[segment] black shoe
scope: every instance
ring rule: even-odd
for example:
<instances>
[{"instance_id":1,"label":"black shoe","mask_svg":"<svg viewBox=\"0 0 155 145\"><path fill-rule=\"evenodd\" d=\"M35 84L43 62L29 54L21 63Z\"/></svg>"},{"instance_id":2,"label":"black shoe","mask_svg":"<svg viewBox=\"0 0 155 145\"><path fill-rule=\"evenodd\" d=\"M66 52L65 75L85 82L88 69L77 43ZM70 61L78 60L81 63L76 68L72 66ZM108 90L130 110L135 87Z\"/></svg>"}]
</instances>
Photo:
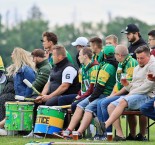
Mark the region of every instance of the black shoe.
<instances>
[{"instance_id":1,"label":"black shoe","mask_svg":"<svg viewBox=\"0 0 155 145\"><path fill-rule=\"evenodd\" d=\"M121 137L116 135L113 139L113 141L126 141L126 138L125 137Z\"/></svg>"},{"instance_id":2,"label":"black shoe","mask_svg":"<svg viewBox=\"0 0 155 145\"><path fill-rule=\"evenodd\" d=\"M104 135L106 131L105 122L100 122L101 129L103 133Z\"/></svg>"},{"instance_id":3,"label":"black shoe","mask_svg":"<svg viewBox=\"0 0 155 145\"><path fill-rule=\"evenodd\" d=\"M130 132L129 134L130 135L126 137L126 140L135 140L135 137L132 136Z\"/></svg>"},{"instance_id":4,"label":"black shoe","mask_svg":"<svg viewBox=\"0 0 155 145\"><path fill-rule=\"evenodd\" d=\"M136 135L135 140L138 141L147 141L147 140L146 136L143 137L141 133L140 133Z\"/></svg>"},{"instance_id":5,"label":"black shoe","mask_svg":"<svg viewBox=\"0 0 155 145\"><path fill-rule=\"evenodd\" d=\"M78 133L78 139L82 139L83 137L81 133L79 131Z\"/></svg>"}]
</instances>

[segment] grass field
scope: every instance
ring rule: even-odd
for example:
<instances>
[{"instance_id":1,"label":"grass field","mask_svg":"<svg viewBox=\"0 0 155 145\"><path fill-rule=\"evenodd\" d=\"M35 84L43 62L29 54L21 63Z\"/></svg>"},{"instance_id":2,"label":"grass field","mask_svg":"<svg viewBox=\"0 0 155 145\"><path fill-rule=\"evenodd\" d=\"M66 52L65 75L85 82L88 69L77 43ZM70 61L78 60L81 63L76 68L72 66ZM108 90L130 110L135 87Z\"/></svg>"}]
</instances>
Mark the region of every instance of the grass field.
<instances>
[{"instance_id":1,"label":"grass field","mask_svg":"<svg viewBox=\"0 0 155 145\"><path fill-rule=\"evenodd\" d=\"M0 145L25 145L27 143L35 141L43 142L68 142L68 145L70 145L74 143L72 140L67 141L62 139L52 139L54 138L42 139L29 138L24 138L21 136L13 136L15 137L11 136L1 136L0 139ZM114 144L127 145L155 145L155 125L153 125L150 129L150 141L144 142L131 141L119 142L107 142L103 141L101 142L97 142L91 141L91 143L102 143L103 145L106 144L111 144L116 145ZM80 140L77 140L78 144L85 145L88 143L90 143L90 141L87 141L84 139ZM125 118L123 118L122 121L123 127L124 125L123 129L124 134L125 132ZM138 127L137 129L137 134L138 132ZM81 142L86 142L84 143L79 143ZM53 143L55 144L57 143Z\"/></svg>"}]
</instances>

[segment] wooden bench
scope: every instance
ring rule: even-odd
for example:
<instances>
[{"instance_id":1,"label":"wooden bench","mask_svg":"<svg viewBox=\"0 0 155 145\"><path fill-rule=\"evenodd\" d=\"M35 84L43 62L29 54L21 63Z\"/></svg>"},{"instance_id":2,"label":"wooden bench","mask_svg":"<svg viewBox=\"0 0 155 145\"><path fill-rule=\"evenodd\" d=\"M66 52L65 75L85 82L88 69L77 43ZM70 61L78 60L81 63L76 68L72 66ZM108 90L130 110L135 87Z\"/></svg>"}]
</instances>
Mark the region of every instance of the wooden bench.
<instances>
[{"instance_id":1,"label":"wooden bench","mask_svg":"<svg viewBox=\"0 0 155 145\"><path fill-rule=\"evenodd\" d=\"M126 110L121 114L123 115L127 115L125 116L132 115L139 115L139 116L143 114L138 110ZM148 141L149 141L150 134L148 133L150 133L149 128L150 127L149 122L149 117L148 119L148 127L145 129L147 129L147 133ZM128 135L128 121L126 116L126 138Z\"/></svg>"},{"instance_id":2,"label":"wooden bench","mask_svg":"<svg viewBox=\"0 0 155 145\"><path fill-rule=\"evenodd\" d=\"M121 114L127 116L128 115L142 115L142 113L138 110L133 110L135 111L131 110L126 110ZM151 124L150 125L149 119L148 117L148 125L146 129L147 129L147 137L149 142L150 136L150 132L149 128L154 124L155 124L155 122L154 122ZM67 109L67 111L68 125L69 125L72 115L71 109ZM126 116L126 137L128 136L128 121Z\"/></svg>"}]
</instances>

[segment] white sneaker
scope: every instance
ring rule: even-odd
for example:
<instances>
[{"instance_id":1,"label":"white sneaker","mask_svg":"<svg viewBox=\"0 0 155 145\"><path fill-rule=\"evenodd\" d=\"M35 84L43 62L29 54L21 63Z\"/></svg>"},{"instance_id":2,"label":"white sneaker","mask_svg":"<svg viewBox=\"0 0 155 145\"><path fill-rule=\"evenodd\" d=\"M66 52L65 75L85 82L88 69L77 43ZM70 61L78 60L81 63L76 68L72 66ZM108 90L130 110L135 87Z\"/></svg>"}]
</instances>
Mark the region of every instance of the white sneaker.
<instances>
[{"instance_id":1,"label":"white sneaker","mask_svg":"<svg viewBox=\"0 0 155 145\"><path fill-rule=\"evenodd\" d=\"M0 135L3 136L7 135L7 131L4 129L0 129Z\"/></svg>"},{"instance_id":2,"label":"white sneaker","mask_svg":"<svg viewBox=\"0 0 155 145\"><path fill-rule=\"evenodd\" d=\"M40 136L34 134L34 138L42 138L44 137Z\"/></svg>"},{"instance_id":3,"label":"white sneaker","mask_svg":"<svg viewBox=\"0 0 155 145\"><path fill-rule=\"evenodd\" d=\"M34 135L33 130L27 135L22 137L25 138L29 138L34 137Z\"/></svg>"},{"instance_id":4,"label":"white sneaker","mask_svg":"<svg viewBox=\"0 0 155 145\"><path fill-rule=\"evenodd\" d=\"M28 135L22 137L27 138L33 138L31 137L38 138L43 138L43 137L36 135L33 133L33 129Z\"/></svg>"}]
</instances>

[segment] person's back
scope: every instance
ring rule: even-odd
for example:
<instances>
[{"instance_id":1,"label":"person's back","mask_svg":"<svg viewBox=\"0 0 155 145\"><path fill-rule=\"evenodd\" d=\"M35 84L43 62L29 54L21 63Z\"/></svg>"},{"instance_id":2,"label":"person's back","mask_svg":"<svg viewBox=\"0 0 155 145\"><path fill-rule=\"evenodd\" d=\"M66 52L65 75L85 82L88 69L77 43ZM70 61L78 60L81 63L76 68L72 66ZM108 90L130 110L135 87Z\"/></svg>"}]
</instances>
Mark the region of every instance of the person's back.
<instances>
[{"instance_id":1,"label":"person's back","mask_svg":"<svg viewBox=\"0 0 155 145\"><path fill-rule=\"evenodd\" d=\"M33 81L33 86L40 92L42 92L43 89L48 80L51 69L51 66L48 61L45 57L45 51L41 49L35 49L31 54L33 57L33 61L35 62L37 71L36 78L34 82Z\"/></svg>"},{"instance_id":2,"label":"person's back","mask_svg":"<svg viewBox=\"0 0 155 145\"><path fill-rule=\"evenodd\" d=\"M21 48L14 48L14 49L11 56L14 64L15 66L15 71L13 76L14 80L14 84L15 94L18 95L27 97L31 95L32 93L32 89L25 85L23 81L25 79L26 79L30 82L32 83L35 79L34 62L33 64L32 58L29 52L28 52Z\"/></svg>"}]
</instances>

